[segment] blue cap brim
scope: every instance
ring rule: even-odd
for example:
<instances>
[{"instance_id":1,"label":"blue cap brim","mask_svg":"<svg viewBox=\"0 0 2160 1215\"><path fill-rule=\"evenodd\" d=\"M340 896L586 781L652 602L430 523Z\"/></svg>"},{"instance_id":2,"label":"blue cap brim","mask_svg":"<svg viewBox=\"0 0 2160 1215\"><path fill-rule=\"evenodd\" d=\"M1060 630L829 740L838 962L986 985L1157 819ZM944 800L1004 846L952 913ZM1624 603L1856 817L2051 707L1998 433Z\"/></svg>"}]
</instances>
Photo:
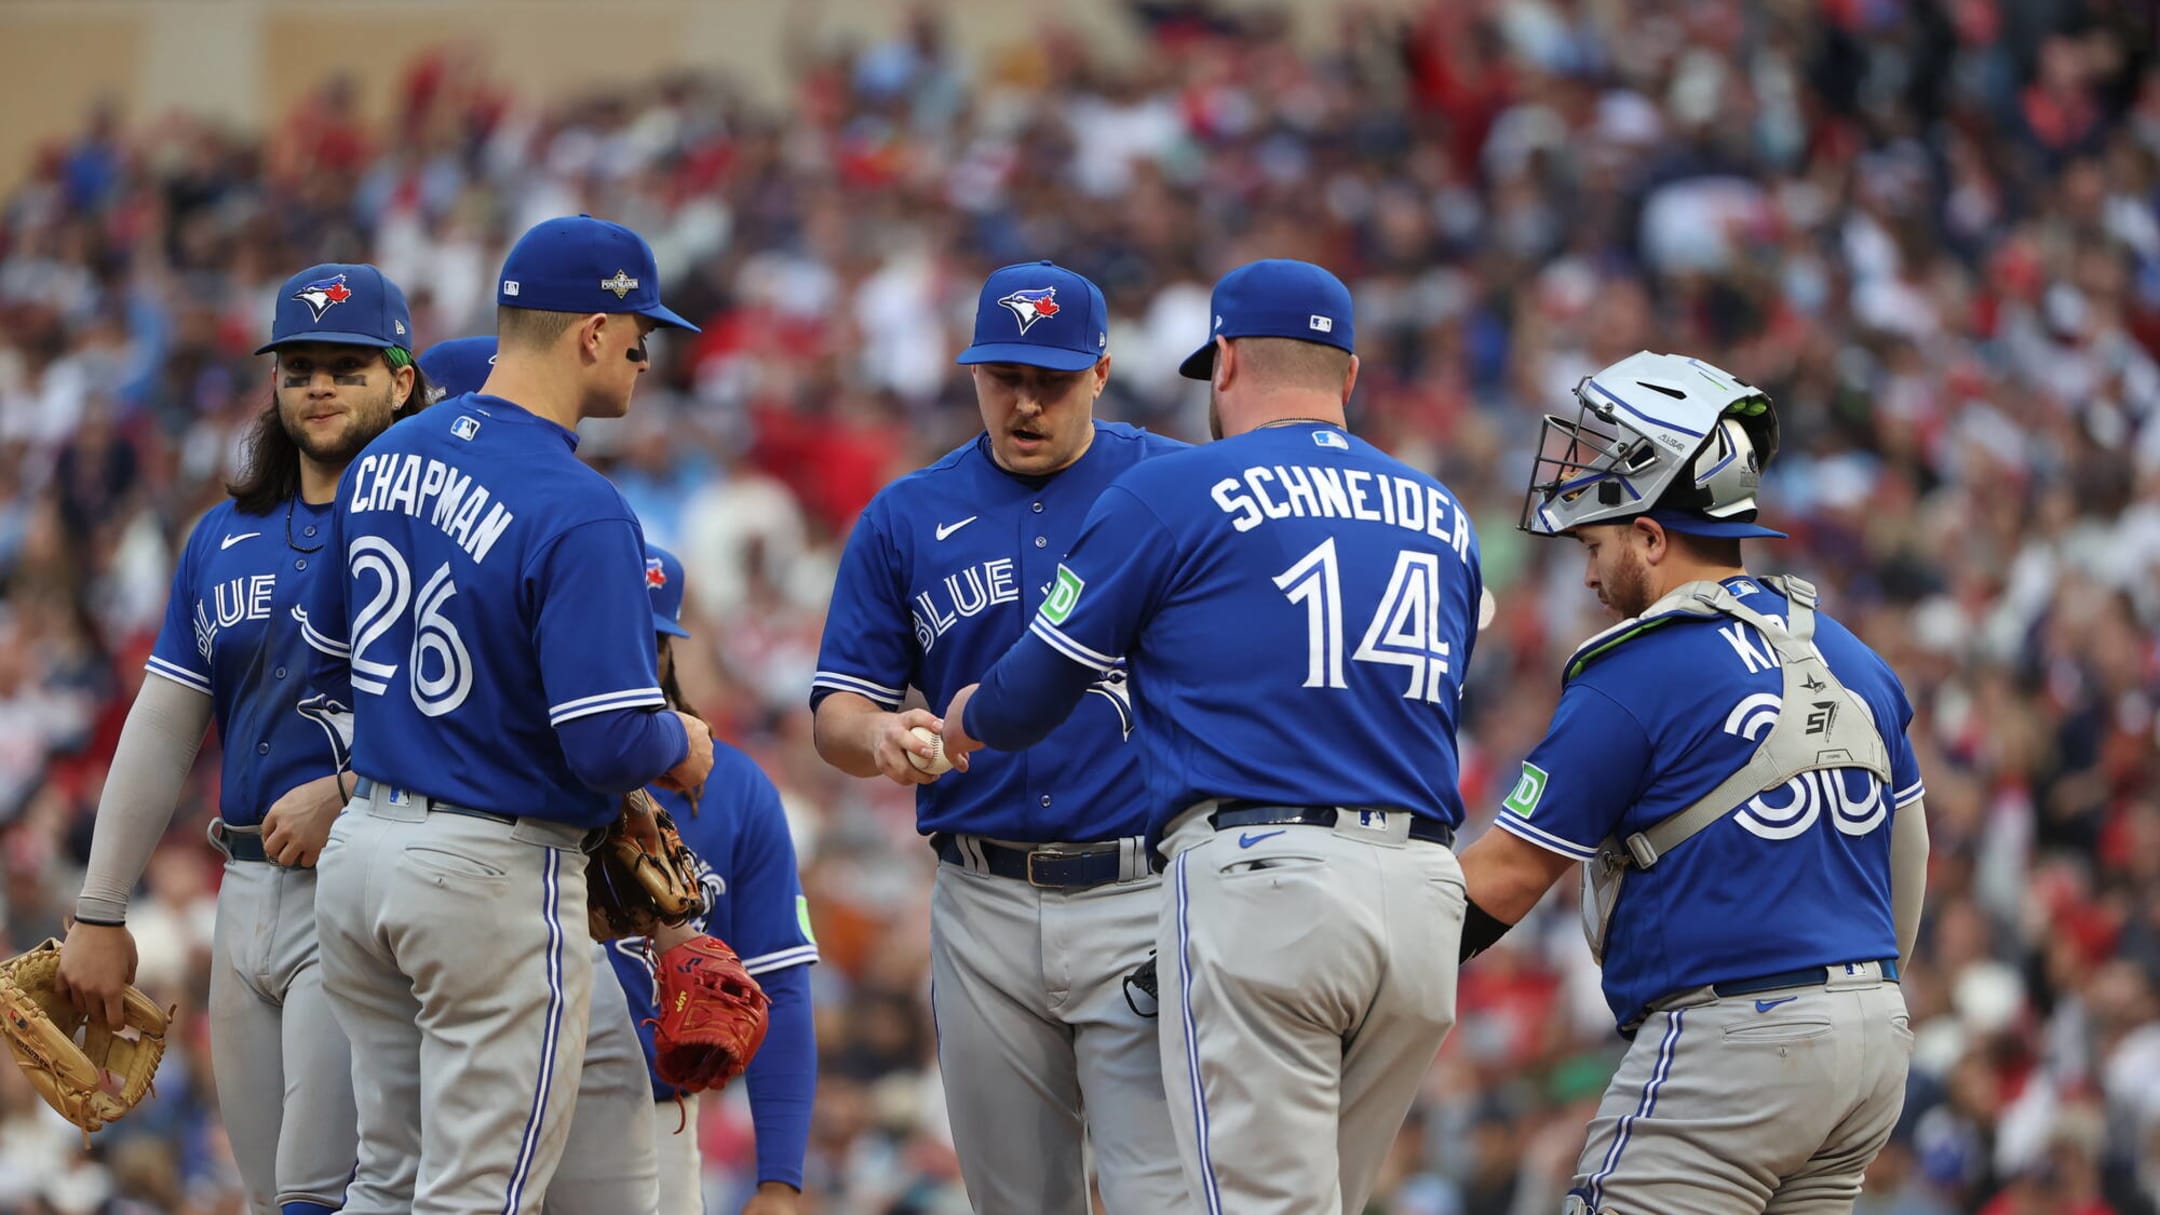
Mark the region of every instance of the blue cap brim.
<instances>
[{"instance_id":1,"label":"blue cap brim","mask_svg":"<svg viewBox=\"0 0 2160 1215\"><path fill-rule=\"evenodd\" d=\"M309 344L355 345L383 349L395 348L398 344L375 336L346 332L325 331L296 335L283 340L267 343L256 350L255 355L269 354L284 345Z\"/></svg>"},{"instance_id":2,"label":"blue cap brim","mask_svg":"<svg viewBox=\"0 0 2160 1215\"><path fill-rule=\"evenodd\" d=\"M1211 380L1215 363L1217 345L1212 337L1205 345L1192 353L1178 366L1179 374L1185 378L1204 381Z\"/></svg>"},{"instance_id":3,"label":"blue cap brim","mask_svg":"<svg viewBox=\"0 0 2160 1215\"><path fill-rule=\"evenodd\" d=\"M656 612L654 616L654 627L658 633L676 637L688 638L692 635L678 623Z\"/></svg>"},{"instance_id":4,"label":"blue cap brim","mask_svg":"<svg viewBox=\"0 0 2160 1215\"><path fill-rule=\"evenodd\" d=\"M1790 538L1786 533L1765 527L1753 522L1717 519L1689 512L1660 510L1648 512L1648 517L1655 520L1668 530L1706 537L1739 539L1752 538L1781 539Z\"/></svg>"},{"instance_id":5,"label":"blue cap brim","mask_svg":"<svg viewBox=\"0 0 2160 1215\"><path fill-rule=\"evenodd\" d=\"M1093 353L1022 343L986 343L967 347L956 359L956 364L1014 363L1064 372L1075 372L1093 367L1101 356Z\"/></svg>"},{"instance_id":6,"label":"blue cap brim","mask_svg":"<svg viewBox=\"0 0 2160 1215\"><path fill-rule=\"evenodd\" d=\"M701 329L662 304L656 303L649 307L637 310L636 314L656 321L663 327L681 329L693 333L700 333Z\"/></svg>"}]
</instances>

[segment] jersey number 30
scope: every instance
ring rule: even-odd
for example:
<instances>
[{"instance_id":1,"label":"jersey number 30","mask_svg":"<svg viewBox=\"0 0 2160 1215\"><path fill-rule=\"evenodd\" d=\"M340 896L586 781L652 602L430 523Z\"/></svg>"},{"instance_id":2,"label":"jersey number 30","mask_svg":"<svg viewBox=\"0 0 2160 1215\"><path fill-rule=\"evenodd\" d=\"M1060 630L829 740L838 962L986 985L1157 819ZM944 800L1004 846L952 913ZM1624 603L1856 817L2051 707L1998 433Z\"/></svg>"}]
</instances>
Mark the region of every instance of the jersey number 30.
<instances>
[{"instance_id":1,"label":"jersey number 30","mask_svg":"<svg viewBox=\"0 0 2160 1215\"><path fill-rule=\"evenodd\" d=\"M1439 704L1450 664L1451 644L1440 636L1441 581L1438 555L1403 549L1398 555L1390 581L1351 658L1356 661L1402 666L1409 672L1405 698ZM1305 606L1308 629L1308 668L1303 687L1346 688L1341 577L1335 541L1331 536L1273 579L1291 602Z\"/></svg>"},{"instance_id":2,"label":"jersey number 30","mask_svg":"<svg viewBox=\"0 0 2160 1215\"><path fill-rule=\"evenodd\" d=\"M454 624L442 614L442 608L457 593L447 562L437 569L420 589L417 602L413 602L411 573L402 554L379 537L361 537L352 543L348 565L353 576L370 575L378 580L375 593L354 617L351 656L351 681L355 689L383 696L398 671L398 663L369 659L365 654L412 606L414 634L410 649L410 695L416 707L429 718L443 716L463 704L472 690L474 663ZM438 673L427 674L432 665Z\"/></svg>"}]
</instances>

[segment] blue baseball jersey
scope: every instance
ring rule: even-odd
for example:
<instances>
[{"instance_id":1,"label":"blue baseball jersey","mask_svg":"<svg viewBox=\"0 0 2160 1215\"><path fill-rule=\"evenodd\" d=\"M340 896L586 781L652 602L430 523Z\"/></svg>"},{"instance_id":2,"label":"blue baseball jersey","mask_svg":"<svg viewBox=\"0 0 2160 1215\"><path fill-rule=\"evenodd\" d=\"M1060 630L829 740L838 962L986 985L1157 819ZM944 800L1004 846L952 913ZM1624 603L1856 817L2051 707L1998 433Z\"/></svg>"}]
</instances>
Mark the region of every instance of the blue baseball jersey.
<instances>
[{"instance_id":1,"label":"blue baseball jersey","mask_svg":"<svg viewBox=\"0 0 2160 1215\"><path fill-rule=\"evenodd\" d=\"M344 556L339 576L312 583L299 617L318 658L310 690L352 706L352 768L361 775L443 801L501 813L598 827L617 813L618 798L585 787L569 768L554 728L579 718L619 709L661 709L640 525L615 487L576 458L577 434L501 398L472 394L445 401L385 431L348 467L339 487L330 553Z\"/></svg>"},{"instance_id":2,"label":"blue baseball jersey","mask_svg":"<svg viewBox=\"0 0 2160 1215\"><path fill-rule=\"evenodd\" d=\"M1010 711L1051 687L1070 683L1047 665L1054 661L1103 670L1122 653L1141 718L1151 840L1177 815L1206 798L1229 798L1297 806L1337 805L1401 810L1454 825L1461 821L1456 737L1464 673L1472 654L1481 589L1478 545L1468 518L1443 484L1335 427L1313 423L1268 427L1138 465L1101 494L1029 633L984 685ZM967 711L972 722L987 703L981 693Z\"/></svg>"},{"instance_id":3,"label":"blue baseball jersey","mask_svg":"<svg viewBox=\"0 0 2160 1215\"><path fill-rule=\"evenodd\" d=\"M709 912L695 927L733 947L752 976L819 961L792 841L778 791L753 760L734 747L715 742L713 771L704 787L696 814L685 795L656 787L648 791L673 817L681 836L696 855ZM657 1015L655 978L642 937L614 941L608 956L626 993L633 1021L638 1025L656 1100L672 1100L676 1091L653 1071L654 1029L646 1022Z\"/></svg>"},{"instance_id":4,"label":"blue baseball jersey","mask_svg":"<svg viewBox=\"0 0 2160 1215\"><path fill-rule=\"evenodd\" d=\"M268 515L243 514L230 499L210 509L195 526L177 562L163 623L146 666L148 671L213 697L214 718L223 749L219 812L227 824L255 826L277 798L294 787L337 771L337 747L323 727L293 712L302 695L312 656L290 612L324 567L332 506L312 506L295 498L289 521L283 506Z\"/></svg>"},{"instance_id":5,"label":"blue baseball jersey","mask_svg":"<svg viewBox=\"0 0 2160 1215\"><path fill-rule=\"evenodd\" d=\"M1815 644L1836 677L1867 704L1889 750L1891 788L1861 768L1803 774L1783 788L1762 793L1644 869L1628 874L1605 941L1603 984L1608 1004L1623 1027L1639 1019L1648 1003L1678 991L1808 967L1898 957L1890 887L1891 813L1923 796L1922 780L1906 732L1913 712L1899 681L1884 661L1835 620L1818 611ZM1691 804L1744 765L1778 714L1783 681L1775 651L1756 629L1731 618L1675 617L1631 635L1568 681L1548 732L1525 761L1523 775L1497 815L1496 826L1565 856L1589 861L1603 839L1642 830ZM1725 583L1754 610L1782 620L1786 601L1765 584L1740 576ZM1611 641L1611 631L1584 648Z\"/></svg>"},{"instance_id":6,"label":"blue baseball jersey","mask_svg":"<svg viewBox=\"0 0 2160 1215\"><path fill-rule=\"evenodd\" d=\"M854 692L889 710L898 708L909 686L920 689L934 712L976 679L1025 632L1092 505L1113 479L1143 461L1188 446L1125 424L1096 422L1094 439L1078 461L1049 477L1022 477L997 466L985 435L884 488L861 514L842 557L813 681L812 706L835 691ZM1041 746L1022 754L982 754L964 776L917 787L918 829L1037 842L1092 842L1140 834L1143 820L1137 750L1127 744L1135 721L1123 666L1111 661L1069 721Z\"/></svg>"}]
</instances>

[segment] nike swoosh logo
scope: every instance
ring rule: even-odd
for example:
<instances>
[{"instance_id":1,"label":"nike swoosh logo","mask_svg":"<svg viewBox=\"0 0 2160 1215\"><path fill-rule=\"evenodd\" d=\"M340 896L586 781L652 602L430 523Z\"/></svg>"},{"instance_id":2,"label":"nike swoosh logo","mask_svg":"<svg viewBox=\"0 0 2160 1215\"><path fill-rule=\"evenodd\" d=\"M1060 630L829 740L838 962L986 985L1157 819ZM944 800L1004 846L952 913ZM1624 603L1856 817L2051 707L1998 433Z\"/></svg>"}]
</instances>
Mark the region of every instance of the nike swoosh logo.
<instances>
[{"instance_id":1,"label":"nike swoosh logo","mask_svg":"<svg viewBox=\"0 0 2160 1215\"><path fill-rule=\"evenodd\" d=\"M1755 1000L1755 1008L1758 1013L1765 1013L1783 1004L1798 1000L1797 995L1773 1000Z\"/></svg>"},{"instance_id":2,"label":"nike swoosh logo","mask_svg":"<svg viewBox=\"0 0 2160 1215\"><path fill-rule=\"evenodd\" d=\"M243 540L259 536L261 532L249 532L237 535L228 535L223 538L220 545L221 551L229 548Z\"/></svg>"},{"instance_id":3,"label":"nike swoosh logo","mask_svg":"<svg viewBox=\"0 0 2160 1215\"><path fill-rule=\"evenodd\" d=\"M941 542L957 531L975 521L980 516L970 516L953 524L939 525L935 528L935 539Z\"/></svg>"},{"instance_id":4,"label":"nike swoosh logo","mask_svg":"<svg viewBox=\"0 0 2160 1215\"><path fill-rule=\"evenodd\" d=\"M1259 842L1285 833L1284 829L1280 829L1255 835L1241 833L1238 842L1241 849L1250 847Z\"/></svg>"}]
</instances>

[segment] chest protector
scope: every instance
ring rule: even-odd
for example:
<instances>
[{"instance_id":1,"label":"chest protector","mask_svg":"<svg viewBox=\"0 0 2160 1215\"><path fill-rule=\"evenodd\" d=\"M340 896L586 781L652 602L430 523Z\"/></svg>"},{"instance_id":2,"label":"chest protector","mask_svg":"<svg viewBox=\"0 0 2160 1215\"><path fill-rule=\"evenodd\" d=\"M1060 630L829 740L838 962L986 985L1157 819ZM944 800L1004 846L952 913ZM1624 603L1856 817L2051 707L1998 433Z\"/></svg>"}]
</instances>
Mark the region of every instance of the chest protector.
<instances>
[{"instance_id":1,"label":"chest protector","mask_svg":"<svg viewBox=\"0 0 2160 1215\"><path fill-rule=\"evenodd\" d=\"M1783 683L1779 714L1746 763L1696 802L1632 834L1608 837L1598 846L1596 858L1583 866L1582 912L1585 935L1594 958L1602 965L1606 936L1629 869L1650 869L1665 855L1757 795L1778 788L1809 771L1856 768L1871 772L1886 786L1890 780L1888 749L1868 704L1839 681L1813 643L1817 595L1811 584L1791 576L1758 579L1787 598L1789 619L1783 623L1752 609L1720 582L1694 581L1673 590L1640 616L1587 643L1569 663L1567 679L1648 629L1680 620L1727 616L1753 627L1765 638L1779 661Z\"/></svg>"}]
</instances>

